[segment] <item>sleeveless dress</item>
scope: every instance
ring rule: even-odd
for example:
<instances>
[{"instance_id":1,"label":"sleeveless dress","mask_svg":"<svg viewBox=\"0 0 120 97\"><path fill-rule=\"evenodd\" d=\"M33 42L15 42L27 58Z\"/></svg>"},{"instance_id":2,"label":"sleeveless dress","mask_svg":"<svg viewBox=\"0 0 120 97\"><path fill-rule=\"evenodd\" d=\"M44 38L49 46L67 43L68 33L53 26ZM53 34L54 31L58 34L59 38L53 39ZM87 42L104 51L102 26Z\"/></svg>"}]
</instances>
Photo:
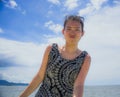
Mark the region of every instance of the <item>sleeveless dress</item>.
<instances>
[{"instance_id":1,"label":"sleeveless dress","mask_svg":"<svg viewBox=\"0 0 120 97\"><path fill-rule=\"evenodd\" d=\"M37 92L35 96L36 97L72 97L73 93L73 88L75 80L77 76L80 71L86 55L88 54L86 53L88 52L84 51L78 56L74 59L71 60L63 58L60 53L58 49L58 48L57 44L53 44L48 59L47 67L44 79L40 86L40 87Z\"/></svg>"}]
</instances>

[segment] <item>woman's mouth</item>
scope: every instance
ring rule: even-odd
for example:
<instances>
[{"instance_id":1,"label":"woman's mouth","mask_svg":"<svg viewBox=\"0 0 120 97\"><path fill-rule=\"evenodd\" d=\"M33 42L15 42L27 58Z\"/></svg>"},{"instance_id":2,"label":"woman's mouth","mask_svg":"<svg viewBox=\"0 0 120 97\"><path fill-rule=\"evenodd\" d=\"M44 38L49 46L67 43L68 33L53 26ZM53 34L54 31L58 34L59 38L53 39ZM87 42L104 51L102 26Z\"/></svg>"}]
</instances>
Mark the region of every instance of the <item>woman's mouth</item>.
<instances>
[{"instance_id":1,"label":"woman's mouth","mask_svg":"<svg viewBox=\"0 0 120 97\"><path fill-rule=\"evenodd\" d=\"M70 38L75 38L75 36L74 35L70 35Z\"/></svg>"}]
</instances>

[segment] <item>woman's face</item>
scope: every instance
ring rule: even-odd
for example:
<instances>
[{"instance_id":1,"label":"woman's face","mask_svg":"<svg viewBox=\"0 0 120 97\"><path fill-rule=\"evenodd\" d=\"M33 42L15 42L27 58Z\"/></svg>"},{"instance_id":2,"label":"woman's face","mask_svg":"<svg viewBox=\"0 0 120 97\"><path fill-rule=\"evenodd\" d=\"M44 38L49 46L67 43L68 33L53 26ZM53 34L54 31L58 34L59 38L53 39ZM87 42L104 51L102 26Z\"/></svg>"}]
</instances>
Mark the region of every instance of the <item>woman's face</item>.
<instances>
[{"instance_id":1,"label":"woman's face","mask_svg":"<svg viewBox=\"0 0 120 97\"><path fill-rule=\"evenodd\" d=\"M84 32L82 32L82 28L80 23L76 21L70 20L66 23L66 25L62 32L63 32L63 34L67 43L69 42L70 43L78 43L81 37L83 36Z\"/></svg>"}]
</instances>

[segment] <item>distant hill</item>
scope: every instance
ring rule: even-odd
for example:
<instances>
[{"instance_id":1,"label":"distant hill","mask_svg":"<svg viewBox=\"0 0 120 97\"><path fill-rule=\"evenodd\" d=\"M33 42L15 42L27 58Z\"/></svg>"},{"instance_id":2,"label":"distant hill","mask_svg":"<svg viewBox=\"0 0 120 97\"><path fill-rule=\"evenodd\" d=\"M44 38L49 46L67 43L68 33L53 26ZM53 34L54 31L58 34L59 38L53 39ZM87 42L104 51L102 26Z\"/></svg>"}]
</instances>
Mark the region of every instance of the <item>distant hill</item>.
<instances>
[{"instance_id":1,"label":"distant hill","mask_svg":"<svg viewBox=\"0 0 120 97\"><path fill-rule=\"evenodd\" d=\"M21 86L25 85L24 86L29 84L27 83L19 83L9 82L5 80L0 80L0 85L11 86L15 85L19 86L23 85Z\"/></svg>"}]
</instances>

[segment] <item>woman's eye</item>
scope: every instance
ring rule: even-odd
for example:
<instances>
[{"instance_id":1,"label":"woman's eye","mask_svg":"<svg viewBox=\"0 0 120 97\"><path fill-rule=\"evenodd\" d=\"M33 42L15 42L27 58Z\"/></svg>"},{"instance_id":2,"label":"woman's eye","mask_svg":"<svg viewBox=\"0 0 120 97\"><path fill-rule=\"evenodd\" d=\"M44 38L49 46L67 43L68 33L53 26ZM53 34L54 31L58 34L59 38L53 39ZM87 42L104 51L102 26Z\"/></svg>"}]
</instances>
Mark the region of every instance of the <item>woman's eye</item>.
<instances>
[{"instance_id":1,"label":"woman's eye","mask_svg":"<svg viewBox=\"0 0 120 97\"><path fill-rule=\"evenodd\" d=\"M76 31L80 31L80 29L76 29Z\"/></svg>"},{"instance_id":2,"label":"woman's eye","mask_svg":"<svg viewBox=\"0 0 120 97\"><path fill-rule=\"evenodd\" d=\"M80 28L66 28L67 31L75 31L80 32Z\"/></svg>"},{"instance_id":3,"label":"woman's eye","mask_svg":"<svg viewBox=\"0 0 120 97\"><path fill-rule=\"evenodd\" d=\"M69 28L67 28L67 30L72 30Z\"/></svg>"}]
</instances>

